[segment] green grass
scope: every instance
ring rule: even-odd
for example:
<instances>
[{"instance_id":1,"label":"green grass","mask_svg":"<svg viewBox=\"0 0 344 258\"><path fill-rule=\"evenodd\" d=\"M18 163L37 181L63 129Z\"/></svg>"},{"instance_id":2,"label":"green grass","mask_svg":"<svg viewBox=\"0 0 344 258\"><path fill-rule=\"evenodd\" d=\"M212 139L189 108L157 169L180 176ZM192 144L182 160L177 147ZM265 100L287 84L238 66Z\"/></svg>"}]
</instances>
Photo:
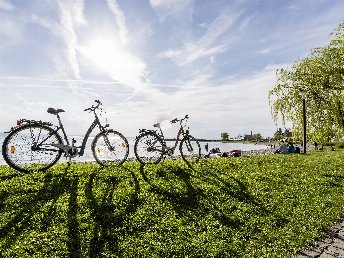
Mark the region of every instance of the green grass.
<instances>
[{"instance_id":1,"label":"green grass","mask_svg":"<svg viewBox=\"0 0 344 258\"><path fill-rule=\"evenodd\" d=\"M276 155L202 160L195 170L191 170L181 161L165 161L158 165L141 167L135 162L126 163L122 168L110 169L103 169L94 164L73 165L68 168L65 164L57 165L45 172L21 175L6 166L0 166L0 257L268 257L291 257L299 250L323 236L333 223L341 219L344 213L344 150L333 152L312 152L306 155Z\"/></svg>"},{"instance_id":2,"label":"green grass","mask_svg":"<svg viewBox=\"0 0 344 258\"><path fill-rule=\"evenodd\" d=\"M344 147L344 142L342 142L338 141L340 142L326 142L322 145L325 147L330 146L340 149L343 149Z\"/></svg>"}]
</instances>

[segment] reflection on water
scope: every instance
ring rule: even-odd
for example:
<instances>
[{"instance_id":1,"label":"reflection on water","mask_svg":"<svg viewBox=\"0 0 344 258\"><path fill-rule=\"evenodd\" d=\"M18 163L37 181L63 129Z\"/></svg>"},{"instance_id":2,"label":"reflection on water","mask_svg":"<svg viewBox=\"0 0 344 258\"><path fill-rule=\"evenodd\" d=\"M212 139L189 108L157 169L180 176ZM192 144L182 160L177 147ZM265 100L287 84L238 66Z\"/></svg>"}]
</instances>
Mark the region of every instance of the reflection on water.
<instances>
[{"instance_id":1,"label":"reflection on water","mask_svg":"<svg viewBox=\"0 0 344 258\"><path fill-rule=\"evenodd\" d=\"M223 152L228 152L232 150L240 150L244 151L257 150L267 149L267 145L259 145L251 143L233 143L211 142L200 142L202 151L202 154L206 154L205 145L208 144L208 149L210 150L214 148L219 148ZM86 145L85 152L83 156L74 158L73 160L82 162L89 161L95 161L91 149L91 144L94 138L95 137L89 137L88 141ZM135 137L128 137L129 149L129 154L128 159L134 159L135 156L134 151L134 147ZM82 136L73 136L69 139L75 138L76 142L76 146L81 146L83 138ZM168 141L166 146L173 147L175 142L172 141ZM180 155L179 150L179 142L174 154L178 156ZM0 165L6 164L1 153L0 160ZM2 145L4 138L3 136L0 136L0 143L2 147ZM62 157L59 162L65 162L67 158Z\"/></svg>"}]
</instances>

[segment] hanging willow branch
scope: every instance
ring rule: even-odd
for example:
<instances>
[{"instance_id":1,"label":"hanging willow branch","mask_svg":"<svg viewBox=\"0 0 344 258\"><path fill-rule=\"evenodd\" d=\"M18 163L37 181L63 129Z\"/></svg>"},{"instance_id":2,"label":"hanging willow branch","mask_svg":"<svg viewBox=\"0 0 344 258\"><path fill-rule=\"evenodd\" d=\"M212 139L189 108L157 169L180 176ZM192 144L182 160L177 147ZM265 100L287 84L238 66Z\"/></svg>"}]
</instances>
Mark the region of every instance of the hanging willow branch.
<instances>
[{"instance_id":1,"label":"hanging willow branch","mask_svg":"<svg viewBox=\"0 0 344 258\"><path fill-rule=\"evenodd\" d=\"M284 126L288 120L293 124L293 133L296 138L301 137L302 127L302 110L301 106L302 100L302 92L306 92L307 114L307 134L315 140L322 141L334 136L339 138L344 136L344 43L344 20L331 34L333 38L327 46L313 49L307 57L296 61L291 67L276 70L277 82L273 89L269 93L269 102L271 107L272 115L276 123L280 117Z\"/></svg>"}]
</instances>

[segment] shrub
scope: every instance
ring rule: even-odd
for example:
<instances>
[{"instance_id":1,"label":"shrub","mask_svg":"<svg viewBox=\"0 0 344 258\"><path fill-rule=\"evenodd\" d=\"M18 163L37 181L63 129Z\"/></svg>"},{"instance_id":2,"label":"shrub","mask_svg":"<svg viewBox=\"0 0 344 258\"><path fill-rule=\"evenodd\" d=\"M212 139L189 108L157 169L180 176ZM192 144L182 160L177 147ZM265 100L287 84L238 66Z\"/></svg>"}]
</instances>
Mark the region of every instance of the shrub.
<instances>
[{"instance_id":1,"label":"shrub","mask_svg":"<svg viewBox=\"0 0 344 258\"><path fill-rule=\"evenodd\" d=\"M342 149L344 148L344 142L337 142L335 145L337 148Z\"/></svg>"}]
</instances>

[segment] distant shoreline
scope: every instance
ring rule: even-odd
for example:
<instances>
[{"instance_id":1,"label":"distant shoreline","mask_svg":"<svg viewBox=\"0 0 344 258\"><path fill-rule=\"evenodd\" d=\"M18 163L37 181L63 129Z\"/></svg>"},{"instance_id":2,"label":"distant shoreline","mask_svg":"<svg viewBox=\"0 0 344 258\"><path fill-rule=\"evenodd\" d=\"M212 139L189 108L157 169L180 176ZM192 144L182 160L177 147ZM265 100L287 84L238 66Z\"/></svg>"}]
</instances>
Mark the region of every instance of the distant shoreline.
<instances>
[{"instance_id":1,"label":"distant shoreline","mask_svg":"<svg viewBox=\"0 0 344 258\"><path fill-rule=\"evenodd\" d=\"M230 140L226 141L213 139L199 139L195 138L200 142L213 142L230 143L235 143L252 144L260 144L267 145L271 144L271 142L263 141L262 142L258 141L259 142L253 141L236 140ZM176 141L176 139L165 139L165 141Z\"/></svg>"}]
</instances>

